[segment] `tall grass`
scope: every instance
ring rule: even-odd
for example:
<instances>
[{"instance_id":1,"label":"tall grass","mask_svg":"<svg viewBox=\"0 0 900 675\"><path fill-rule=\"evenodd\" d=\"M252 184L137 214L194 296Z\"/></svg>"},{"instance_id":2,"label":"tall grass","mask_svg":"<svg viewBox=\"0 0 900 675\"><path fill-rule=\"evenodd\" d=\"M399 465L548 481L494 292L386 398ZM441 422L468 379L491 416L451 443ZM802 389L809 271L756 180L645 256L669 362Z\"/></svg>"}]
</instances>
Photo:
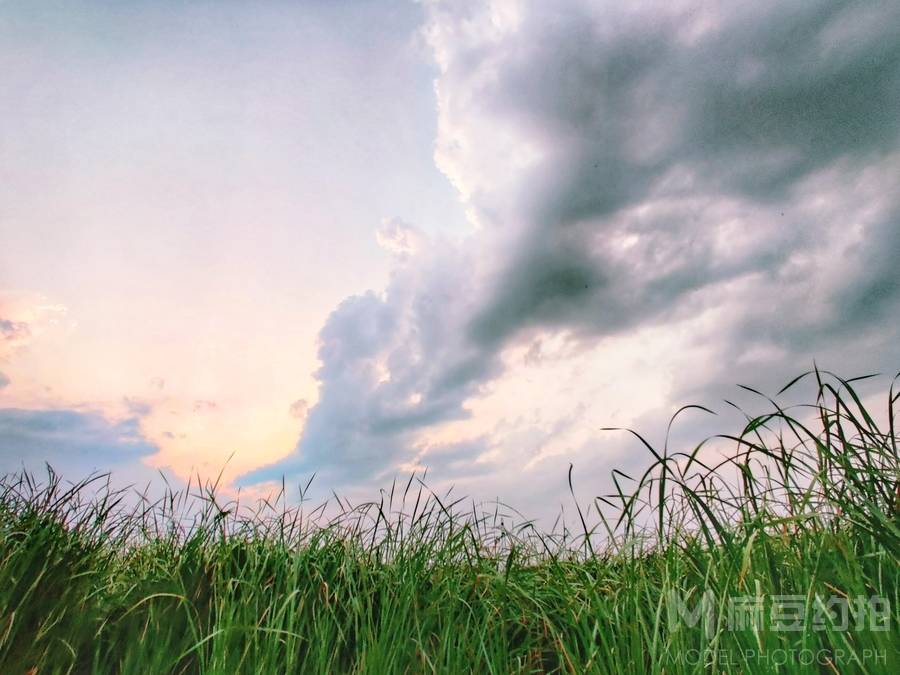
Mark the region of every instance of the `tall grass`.
<instances>
[{"instance_id":1,"label":"tall grass","mask_svg":"<svg viewBox=\"0 0 900 675\"><path fill-rule=\"evenodd\" d=\"M69 485L51 471L41 481L24 472L0 480L0 673L233 673L334 672L795 673L899 672L900 482L895 415L898 396L891 382L886 410L870 413L855 390L856 383L815 371L796 379L780 393L804 382L815 382L815 402L788 410L768 398L769 413L748 417L743 429L682 451L655 447L635 433L651 461L644 475L630 477L613 471L614 492L577 507L577 527L542 532L527 520L511 526L500 512L432 493L416 475L384 492L378 501L354 506L339 497L316 509L289 507L282 495L252 508L218 501L215 484L195 485L151 503L112 489L102 475ZM755 607L747 619L734 619L741 602ZM799 613L786 629L786 606Z\"/></svg>"}]
</instances>

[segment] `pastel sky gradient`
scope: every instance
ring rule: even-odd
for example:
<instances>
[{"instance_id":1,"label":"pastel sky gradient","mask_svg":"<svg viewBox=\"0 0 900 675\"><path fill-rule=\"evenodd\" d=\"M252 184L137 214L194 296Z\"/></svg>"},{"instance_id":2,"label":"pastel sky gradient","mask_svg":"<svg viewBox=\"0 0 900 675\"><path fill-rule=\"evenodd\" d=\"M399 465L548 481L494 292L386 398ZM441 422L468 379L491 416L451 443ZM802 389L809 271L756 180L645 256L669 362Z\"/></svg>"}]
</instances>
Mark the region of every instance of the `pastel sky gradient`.
<instances>
[{"instance_id":1,"label":"pastel sky gradient","mask_svg":"<svg viewBox=\"0 0 900 675\"><path fill-rule=\"evenodd\" d=\"M108 469L127 480L223 474L229 490L262 491L282 480L296 485L315 472L324 486L363 495L410 471L427 467L434 483L535 508L561 500L570 461L596 486L612 468L637 463L635 445L600 428L633 425L657 435L682 403L721 404L739 382L771 390L816 362L848 375L900 370L900 10L894 2L557 2L519 1L188 2L8 0L0 4L0 470L51 463L72 474ZM713 429L705 419L686 422L685 437Z\"/></svg>"}]
</instances>

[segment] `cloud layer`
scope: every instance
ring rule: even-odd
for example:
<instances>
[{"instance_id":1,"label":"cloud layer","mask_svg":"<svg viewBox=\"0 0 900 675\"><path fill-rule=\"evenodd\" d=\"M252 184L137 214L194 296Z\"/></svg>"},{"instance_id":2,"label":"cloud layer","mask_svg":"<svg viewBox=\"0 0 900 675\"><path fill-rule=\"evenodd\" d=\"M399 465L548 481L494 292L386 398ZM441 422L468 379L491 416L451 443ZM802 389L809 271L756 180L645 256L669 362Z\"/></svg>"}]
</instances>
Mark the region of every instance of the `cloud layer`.
<instances>
[{"instance_id":1,"label":"cloud layer","mask_svg":"<svg viewBox=\"0 0 900 675\"><path fill-rule=\"evenodd\" d=\"M495 437L440 442L428 439L429 431L472 414L471 401L510 372L509 350L564 335L573 363L584 353L603 360L598 343L653 330L658 346L677 332L682 351L661 358L674 375L671 396L715 396L727 384L747 379L777 385L818 357L840 368L880 367L891 371L900 363L900 274L900 145L900 7L890 2L720 3L557 3L504 1L488 3L433 2L425 34L438 66L436 162L459 191L478 232L459 242L429 241L404 223L392 222L380 235L397 259L388 289L347 298L332 314L320 335L319 402L310 409L299 446L293 456L244 478L246 483L317 471L338 482L377 478L430 455L442 468L483 459L502 442Z\"/></svg>"},{"instance_id":2,"label":"cloud layer","mask_svg":"<svg viewBox=\"0 0 900 675\"><path fill-rule=\"evenodd\" d=\"M56 470L73 479L81 478L91 471L121 470L142 457L155 453L158 449L144 438L139 428L139 417L132 417L114 422L98 413L64 409L29 410L10 408L0 408L0 473L13 472L23 468L33 471L41 469L46 462Z\"/></svg>"}]
</instances>

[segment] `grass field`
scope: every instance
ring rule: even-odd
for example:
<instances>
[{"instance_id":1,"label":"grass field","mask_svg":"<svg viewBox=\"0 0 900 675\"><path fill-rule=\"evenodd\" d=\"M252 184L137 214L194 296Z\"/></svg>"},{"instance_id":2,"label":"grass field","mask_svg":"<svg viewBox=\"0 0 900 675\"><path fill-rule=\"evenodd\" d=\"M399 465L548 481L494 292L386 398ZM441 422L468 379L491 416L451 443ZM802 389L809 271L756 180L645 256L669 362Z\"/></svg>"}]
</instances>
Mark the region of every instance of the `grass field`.
<instances>
[{"instance_id":1,"label":"grass field","mask_svg":"<svg viewBox=\"0 0 900 675\"><path fill-rule=\"evenodd\" d=\"M537 672L588 673L900 673L900 473L894 417L898 396L892 383L881 410L867 410L853 388L859 384L814 371L789 386L817 385L811 405L788 410L774 407L733 434L684 451L647 446L648 467L645 475L612 474L619 491L578 509L576 529L542 533L528 523L502 524L498 515L431 493L415 478L394 485L379 502L353 506L333 499L339 514L287 508L283 499L249 510L217 502L213 486L196 486L153 503L137 504L96 477L71 486L54 476L9 475L0 483L0 673L341 673L514 673ZM711 449L728 447L725 457Z\"/></svg>"}]
</instances>

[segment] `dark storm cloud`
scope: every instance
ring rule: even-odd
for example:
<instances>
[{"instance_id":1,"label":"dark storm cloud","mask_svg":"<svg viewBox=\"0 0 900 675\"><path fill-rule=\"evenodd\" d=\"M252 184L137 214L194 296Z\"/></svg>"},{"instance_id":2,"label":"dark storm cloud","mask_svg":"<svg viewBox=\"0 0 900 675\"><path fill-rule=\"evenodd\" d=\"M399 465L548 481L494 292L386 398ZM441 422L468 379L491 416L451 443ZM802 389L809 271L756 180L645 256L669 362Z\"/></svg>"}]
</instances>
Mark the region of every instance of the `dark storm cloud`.
<instances>
[{"instance_id":1,"label":"dark storm cloud","mask_svg":"<svg viewBox=\"0 0 900 675\"><path fill-rule=\"evenodd\" d=\"M886 216L869 234L867 240L861 243L861 256L867 263L855 271L846 287L835 293L833 300L840 328L845 331L863 326L895 323L900 314L900 204L896 209Z\"/></svg>"},{"instance_id":2,"label":"dark storm cloud","mask_svg":"<svg viewBox=\"0 0 900 675\"><path fill-rule=\"evenodd\" d=\"M716 321L694 341L704 345L709 361L682 373L674 392L710 395L746 376L793 372L821 354L846 366L873 361L896 367L898 335L900 214L900 5L892 2L735 3L433 3L429 38L441 71L436 85L439 108L438 161L484 229L459 245L431 244L425 253L405 254L386 293L353 297L336 309L321 334L320 400L311 410L296 455L247 477L250 481L324 469L355 481L386 470L417 454L417 432L467 414L463 402L501 372L500 352L535 331L565 331L587 345L600 337L711 313ZM479 454L467 445L463 453L472 462Z\"/></svg>"},{"instance_id":3,"label":"dark storm cloud","mask_svg":"<svg viewBox=\"0 0 900 675\"><path fill-rule=\"evenodd\" d=\"M547 21L553 10L530 12L499 54L501 73L472 94L483 114L518 121L524 131L542 135L546 156L514 189L528 205L512 213L526 222L526 234L499 276L493 295L472 322L472 335L483 344L502 342L526 325L578 325L589 331L610 332L673 305L682 294L745 272L747 267L775 269L791 252L775 237L764 255L719 268L705 243L720 224L677 213L647 229L625 223L619 230L651 240L620 266L595 242L612 233L613 215L650 199L690 193L732 197L760 205L790 204L795 186L813 172L846 158L850 170L896 149L900 114L900 8L894 3L817 2L799 5L761 3L745 9L735 6L718 18L723 23L687 43L681 33L691 16L656 17L652 11L617 20L614 9L597 21L576 10L557 21ZM817 235L817 223L804 223L792 246L807 246ZM689 176L689 184L664 185L675 170ZM666 248L673 234L688 245ZM866 32L854 29L862 21Z\"/></svg>"},{"instance_id":4,"label":"dark storm cloud","mask_svg":"<svg viewBox=\"0 0 900 675\"><path fill-rule=\"evenodd\" d=\"M108 470L112 467L126 465L141 457L155 453L158 449L143 437L139 428L139 418L131 417L121 421L110 421L98 413L61 409L32 410L14 409L0 409L0 472L15 471L24 467L33 470L41 468L46 461L57 470L66 470L70 476L80 477L93 470Z\"/></svg>"}]
</instances>

